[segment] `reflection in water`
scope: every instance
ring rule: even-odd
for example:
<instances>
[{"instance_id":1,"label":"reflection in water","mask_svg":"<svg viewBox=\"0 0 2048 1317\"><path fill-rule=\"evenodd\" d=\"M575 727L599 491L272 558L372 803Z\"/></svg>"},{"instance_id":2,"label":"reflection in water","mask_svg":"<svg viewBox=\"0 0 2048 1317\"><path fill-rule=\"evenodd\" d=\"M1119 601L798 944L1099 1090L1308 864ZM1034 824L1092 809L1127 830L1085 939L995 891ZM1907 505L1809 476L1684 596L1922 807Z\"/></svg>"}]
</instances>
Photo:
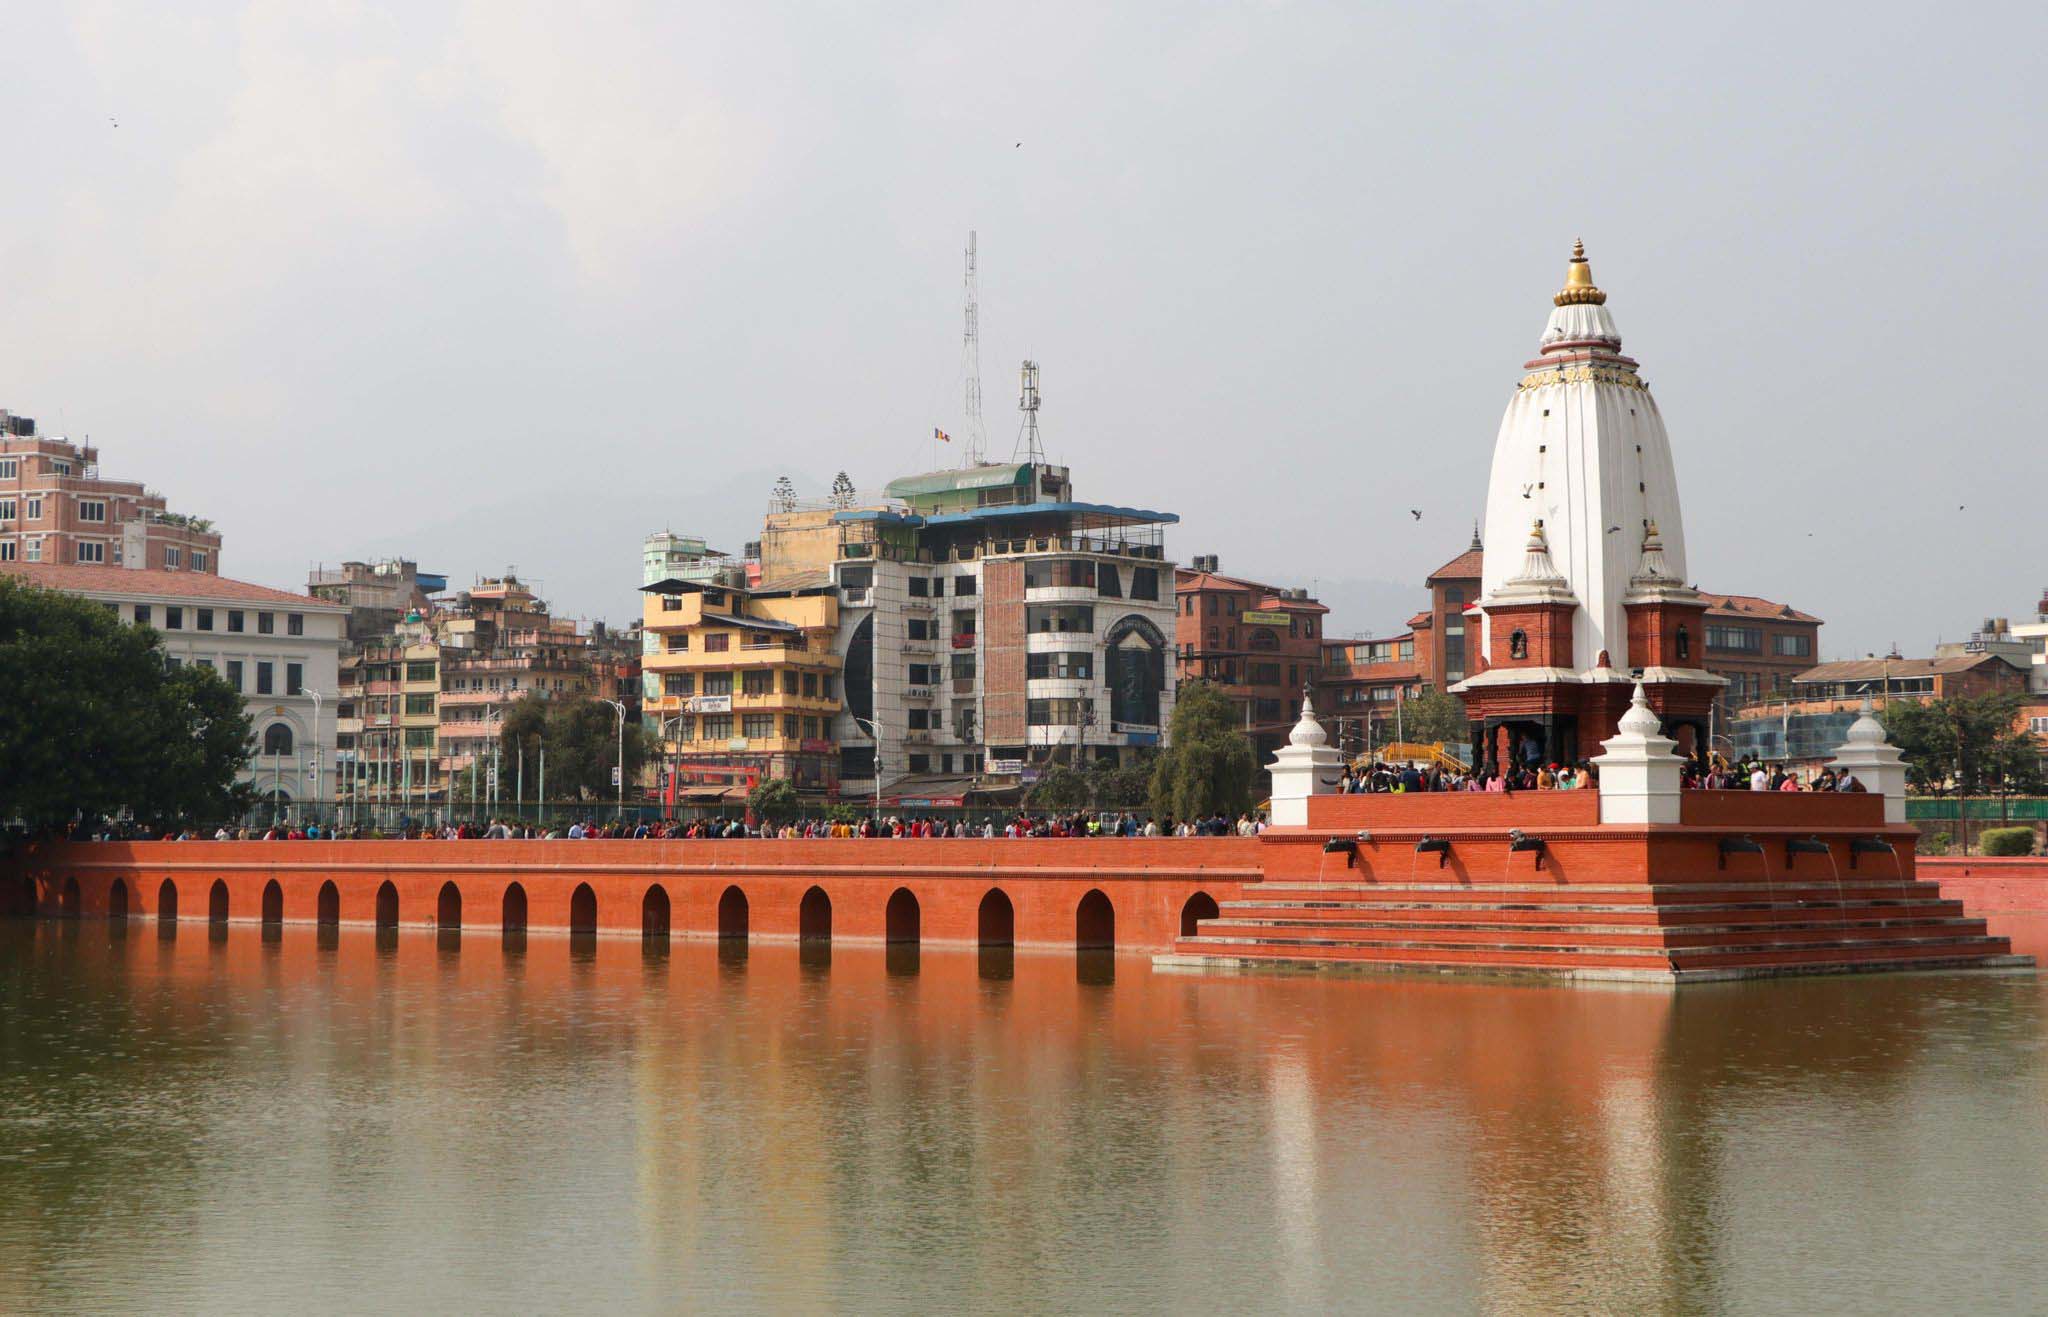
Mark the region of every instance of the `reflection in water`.
<instances>
[{"instance_id":1,"label":"reflection in water","mask_svg":"<svg viewBox=\"0 0 2048 1317\"><path fill-rule=\"evenodd\" d=\"M916 976L920 967L920 946L914 942L888 943L885 948L885 971L892 976Z\"/></svg>"},{"instance_id":2,"label":"reflection in water","mask_svg":"<svg viewBox=\"0 0 2048 1317\"><path fill-rule=\"evenodd\" d=\"M1075 966L1077 982L1088 985L1104 986L1114 984L1116 977L1116 953L1108 949L1082 948L1075 953Z\"/></svg>"},{"instance_id":3,"label":"reflection in water","mask_svg":"<svg viewBox=\"0 0 2048 1317\"><path fill-rule=\"evenodd\" d=\"M2039 1117L2048 1050L2040 986L2031 977L1915 976L1787 981L1661 993L1414 978L1182 977L1056 953L1010 952L840 945L826 973L804 968L810 947L535 936L523 951L423 934L229 925L223 939L80 936L78 925L11 923L0 925L0 1284L9 1309L124 1310L750 1308L1633 1311L2026 1308L2048 1282L2037 1240L2048 1214L2048 1133Z\"/></svg>"}]
</instances>

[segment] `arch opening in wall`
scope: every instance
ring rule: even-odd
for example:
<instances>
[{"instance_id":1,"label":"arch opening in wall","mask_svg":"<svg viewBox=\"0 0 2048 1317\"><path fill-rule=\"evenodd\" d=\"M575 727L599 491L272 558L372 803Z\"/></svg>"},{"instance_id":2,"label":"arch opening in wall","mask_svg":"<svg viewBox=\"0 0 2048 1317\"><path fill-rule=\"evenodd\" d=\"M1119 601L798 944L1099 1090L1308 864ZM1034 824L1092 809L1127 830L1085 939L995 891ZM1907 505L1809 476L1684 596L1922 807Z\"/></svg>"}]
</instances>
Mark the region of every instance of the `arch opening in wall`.
<instances>
[{"instance_id":1,"label":"arch opening in wall","mask_svg":"<svg viewBox=\"0 0 2048 1317\"><path fill-rule=\"evenodd\" d=\"M108 914L110 919L117 921L126 921L129 916L129 891L124 879L116 877L110 886L108 900Z\"/></svg>"},{"instance_id":2,"label":"arch opening in wall","mask_svg":"<svg viewBox=\"0 0 2048 1317\"><path fill-rule=\"evenodd\" d=\"M320 927L337 927L339 922L339 897L338 886L330 879L323 882L316 896L316 924Z\"/></svg>"},{"instance_id":3,"label":"arch opening in wall","mask_svg":"<svg viewBox=\"0 0 2048 1317\"><path fill-rule=\"evenodd\" d=\"M515 880L506 887L501 902L501 936L505 949L509 951L518 951L524 949L528 919L528 899L522 885Z\"/></svg>"},{"instance_id":4,"label":"arch opening in wall","mask_svg":"<svg viewBox=\"0 0 2048 1317\"><path fill-rule=\"evenodd\" d=\"M397 928L399 921L399 896L394 884L387 879L379 888L376 894L375 909L375 927L379 930L390 930Z\"/></svg>"},{"instance_id":5,"label":"arch opening in wall","mask_svg":"<svg viewBox=\"0 0 2048 1317\"><path fill-rule=\"evenodd\" d=\"M642 938L648 941L666 942L670 938L671 916L671 901L664 887L658 883L650 886L643 897L642 908Z\"/></svg>"},{"instance_id":6,"label":"arch opening in wall","mask_svg":"<svg viewBox=\"0 0 2048 1317\"><path fill-rule=\"evenodd\" d=\"M281 886L277 879L271 878L263 888L260 911L262 923L267 926L281 925L283 918L283 894Z\"/></svg>"},{"instance_id":7,"label":"arch opening in wall","mask_svg":"<svg viewBox=\"0 0 2048 1317\"><path fill-rule=\"evenodd\" d=\"M1683 623L1676 628L1675 639L1676 658L1682 662L1691 659L1691 638L1689 630Z\"/></svg>"},{"instance_id":8,"label":"arch opening in wall","mask_svg":"<svg viewBox=\"0 0 2048 1317\"><path fill-rule=\"evenodd\" d=\"M992 888L982 897L977 914L977 943L981 948L1014 947L1014 907L1006 893L999 888Z\"/></svg>"},{"instance_id":9,"label":"arch opening in wall","mask_svg":"<svg viewBox=\"0 0 2048 1317\"><path fill-rule=\"evenodd\" d=\"M800 942L830 943L832 928L832 909L829 897L820 887L812 886L804 894L801 900L799 912L799 938Z\"/></svg>"},{"instance_id":10,"label":"arch opening in wall","mask_svg":"<svg viewBox=\"0 0 2048 1317\"><path fill-rule=\"evenodd\" d=\"M443 931L460 931L462 924L462 896L459 888L453 880L444 882L437 896L436 915L436 926Z\"/></svg>"},{"instance_id":11,"label":"arch opening in wall","mask_svg":"<svg viewBox=\"0 0 2048 1317\"><path fill-rule=\"evenodd\" d=\"M1109 898L1099 889L1091 889L1081 899L1077 907L1075 921L1075 945L1078 950L1113 950L1115 945L1115 913Z\"/></svg>"},{"instance_id":12,"label":"arch opening in wall","mask_svg":"<svg viewBox=\"0 0 2048 1317\"><path fill-rule=\"evenodd\" d=\"M229 892L224 880L216 878L209 890L208 919L211 924L224 925L229 917Z\"/></svg>"},{"instance_id":13,"label":"arch opening in wall","mask_svg":"<svg viewBox=\"0 0 2048 1317\"><path fill-rule=\"evenodd\" d=\"M1526 659L1528 655L1528 645L1526 632L1521 629L1514 629L1509 638L1509 658L1517 660Z\"/></svg>"},{"instance_id":14,"label":"arch opening in wall","mask_svg":"<svg viewBox=\"0 0 2048 1317\"><path fill-rule=\"evenodd\" d=\"M1205 892L1197 891L1190 896L1184 904L1180 916L1180 936L1184 938L1195 937L1199 931L1199 921L1203 919L1214 919L1219 917L1219 908L1215 899Z\"/></svg>"},{"instance_id":15,"label":"arch opening in wall","mask_svg":"<svg viewBox=\"0 0 2048 1317\"><path fill-rule=\"evenodd\" d=\"M921 910L916 896L906 888L897 888L890 897L885 908L885 941L891 944L918 944L921 940Z\"/></svg>"},{"instance_id":16,"label":"arch opening in wall","mask_svg":"<svg viewBox=\"0 0 2048 1317\"><path fill-rule=\"evenodd\" d=\"M157 900L159 921L166 924L175 923L178 917L178 891L174 881L166 877L160 885Z\"/></svg>"},{"instance_id":17,"label":"arch opening in wall","mask_svg":"<svg viewBox=\"0 0 2048 1317\"><path fill-rule=\"evenodd\" d=\"M294 752L294 738L292 729L287 723L277 722L269 725L264 731L261 754L266 757L290 757Z\"/></svg>"},{"instance_id":18,"label":"arch opening in wall","mask_svg":"<svg viewBox=\"0 0 2048 1317\"><path fill-rule=\"evenodd\" d=\"M728 886L720 896L717 911L717 928L720 941L743 944L749 939L749 902L743 891L736 886Z\"/></svg>"},{"instance_id":19,"label":"arch opening in wall","mask_svg":"<svg viewBox=\"0 0 2048 1317\"><path fill-rule=\"evenodd\" d=\"M82 895L80 885L75 876L67 876L60 891L60 913L63 918L76 919L80 917L82 905Z\"/></svg>"},{"instance_id":20,"label":"arch opening in wall","mask_svg":"<svg viewBox=\"0 0 2048 1317\"><path fill-rule=\"evenodd\" d=\"M588 883L580 883L572 893L569 912L569 928L572 935L594 935L597 928L597 901L594 891Z\"/></svg>"}]
</instances>

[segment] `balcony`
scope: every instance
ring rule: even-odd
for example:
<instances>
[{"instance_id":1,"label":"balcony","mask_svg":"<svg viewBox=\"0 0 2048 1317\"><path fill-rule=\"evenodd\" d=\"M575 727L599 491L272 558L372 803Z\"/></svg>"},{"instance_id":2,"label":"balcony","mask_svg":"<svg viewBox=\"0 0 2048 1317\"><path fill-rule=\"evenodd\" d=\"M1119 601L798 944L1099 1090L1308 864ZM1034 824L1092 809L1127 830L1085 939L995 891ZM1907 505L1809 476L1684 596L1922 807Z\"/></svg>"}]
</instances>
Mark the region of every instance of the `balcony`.
<instances>
[{"instance_id":1,"label":"balcony","mask_svg":"<svg viewBox=\"0 0 2048 1317\"><path fill-rule=\"evenodd\" d=\"M847 607L868 607L873 605L873 593L871 588L847 589L841 591L843 605Z\"/></svg>"},{"instance_id":2,"label":"balcony","mask_svg":"<svg viewBox=\"0 0 2048 1317\"><path fill-rule=\"evenodd\" d=\"M963 634L956 634L951 637L951 648L958 650L971 650L976 646L977 637L973 632Z\"/></svg>"}]
</instances>

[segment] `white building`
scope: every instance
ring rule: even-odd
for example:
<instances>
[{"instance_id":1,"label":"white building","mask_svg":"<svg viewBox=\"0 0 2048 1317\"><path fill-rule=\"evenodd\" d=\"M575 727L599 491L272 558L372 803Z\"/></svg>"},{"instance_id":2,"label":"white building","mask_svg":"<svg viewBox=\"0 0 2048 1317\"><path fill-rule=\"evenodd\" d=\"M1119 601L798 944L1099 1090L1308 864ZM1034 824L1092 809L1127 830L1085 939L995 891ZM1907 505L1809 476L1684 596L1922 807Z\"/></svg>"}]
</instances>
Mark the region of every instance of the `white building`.
<instances>
[{"instance_id":1,"label":"white building","mask_svg":"<svg viewBox=\"0 0 2048 1317\"><path fill-rule=\"evenodd\" d=\"M332 800L335 795L337 671L349 609L343 605L205 573L106 566L11 563L0 568L28 582L110 605L124 622L151 626L160 633L167 663L209 666L241 692L254 727L253 754L241 777L270 801Z\"/></svg>"}]
</instances>

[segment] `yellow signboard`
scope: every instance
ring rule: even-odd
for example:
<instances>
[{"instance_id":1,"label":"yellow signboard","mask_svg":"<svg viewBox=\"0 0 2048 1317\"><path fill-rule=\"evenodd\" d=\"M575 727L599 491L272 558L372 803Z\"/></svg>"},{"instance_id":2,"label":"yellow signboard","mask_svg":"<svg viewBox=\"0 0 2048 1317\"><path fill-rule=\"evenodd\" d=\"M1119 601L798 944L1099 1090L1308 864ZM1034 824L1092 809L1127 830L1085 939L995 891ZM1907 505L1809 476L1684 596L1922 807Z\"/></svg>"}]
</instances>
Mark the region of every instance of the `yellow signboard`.
<instances>
[{"instance_id":1,"label":"yellow signboard","mask_svg":"<svg viewBox=\"0 0 2048 1317\"><path fill-rule=\"evenodd\" d=\"M1286 626L1289 622L1289 614L1283 611L1247 610L1241 614L1242 620L1248 624Z\"/></svg>"}]
</instances>

